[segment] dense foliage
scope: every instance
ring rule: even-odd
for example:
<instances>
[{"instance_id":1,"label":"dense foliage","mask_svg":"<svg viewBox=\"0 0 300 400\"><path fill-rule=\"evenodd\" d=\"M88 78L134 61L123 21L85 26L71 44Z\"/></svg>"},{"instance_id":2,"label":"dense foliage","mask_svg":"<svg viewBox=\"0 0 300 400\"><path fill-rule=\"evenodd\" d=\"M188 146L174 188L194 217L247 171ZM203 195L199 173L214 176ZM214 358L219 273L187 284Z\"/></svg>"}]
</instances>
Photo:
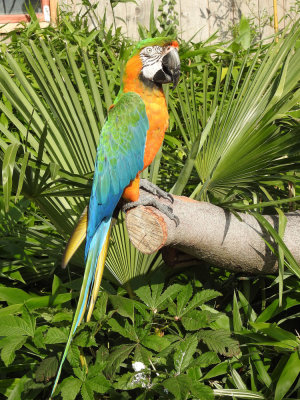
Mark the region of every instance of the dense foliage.
<instances>
[{"instance_id":1,"label":"dense foliage","mask_svg":"<svg viewBox=\"0 0 300 400\"><path fill-rule=\"evenodd\" d=\"M222 271L196 262L187 269L170 270L164 264L161 254L144 256L131 246L121 214L114 228L107 263L108 268L91 322L80 325L71 347L56 397L70 400L80 396L84 399L210 399L217 398L298 399L300 393L297 321L300 295L299 279L300 269L282 240L285 224L284 211L297 208L299 201L299 129L300 29L298 23L275 44L252 43L249 23L243 18L232 43L216 43L213 36L205 43L182 42L180 48L183 73L177 92L167 94L170 112L170 126L162 151L144 175L166 189L218 204L233 211L255 209L255 216L267 228L262 211L280 214L279 232L269 231L278 245L270 248L279 256L279 276L249 277ZM59 268L65 242L88 199L98 138L108 109L117 94L124 63L134 44L119 33L105 27L105 21L100 21L98 29L89 31L85 18L78 17L74 20L64 13L56 28L41 29L33 14L31 24L21 31L12 33L10 44L3 44L0 56L0 138L3 198L0 211L1 248L0 308L0 393L4 399L47 399L68 334L80 289L83 266L82 250L78 252L66 272ZM140 37L163 35L156 26L152 12L148 29L139 27Z\"/></svg>"}]
</instances>

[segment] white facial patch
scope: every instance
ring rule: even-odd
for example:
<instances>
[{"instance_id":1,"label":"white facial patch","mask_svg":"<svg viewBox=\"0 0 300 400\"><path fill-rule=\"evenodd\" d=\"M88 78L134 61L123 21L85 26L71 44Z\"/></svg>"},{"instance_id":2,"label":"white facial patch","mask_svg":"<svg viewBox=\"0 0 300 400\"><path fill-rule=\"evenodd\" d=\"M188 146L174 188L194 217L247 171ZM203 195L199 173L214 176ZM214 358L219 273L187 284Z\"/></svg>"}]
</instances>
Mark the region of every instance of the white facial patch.
<instances>
[{"instance_id":1,"label":"white facial patch","mask_svg":"<svg viewBox=\"0 0 300 400\"><path fill-rule=\"evenodd\" d=\"M155 77L156 72L160 70L162 66L161 61L163 50L164 49L160 46L148 46L150 47L146 47L141 51L140 55L143 65L142 72L143 70L143 75L146 79L153 80L154 75Z\"/></svg>"},{"instance_id":2,"label":"white facial patch","mask_svg":"<svg viewBox=\"0 0 300 400\"><path fill-rule=\"evenodd\" d=\"M161 69L161 63L157 63L159 62L156 63L142 68L144 78L148 79L149 80L153 80L153 78L157 72Z\"/></svg>"}]
</instances>

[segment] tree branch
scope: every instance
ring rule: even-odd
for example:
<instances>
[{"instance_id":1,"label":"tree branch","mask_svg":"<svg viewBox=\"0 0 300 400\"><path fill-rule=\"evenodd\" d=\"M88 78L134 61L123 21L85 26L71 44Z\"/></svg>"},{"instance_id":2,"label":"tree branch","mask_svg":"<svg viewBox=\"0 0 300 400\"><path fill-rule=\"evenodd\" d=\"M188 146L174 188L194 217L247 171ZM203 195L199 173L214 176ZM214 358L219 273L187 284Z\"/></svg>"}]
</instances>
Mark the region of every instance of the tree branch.
<instances>
[{"instance_id":1,"label":"tree branch","mask_svg":"<svg viewBox=\"0 0 300 400\"><path fill-rule=\"evenodd\" d=\"M195 201L182 196L174 196L175 200L172 206L174 214L180 218L180 223L177 228L174 222L153 207L146 207L140 206L127 212L126 217L126 222L131 242L137 249L146 254L151 254L166 246L180 250L208 263L219 267L239 272L257 274L275 273L278 269L277 259L266 244L265 240L277 250L277 245L268 233L264 231L254 217L248 214L238 213L242 221L233 214L209 203ZM287 224L284 237L284 241L298 263L300 263L300 212L287 213ZM278 216L264 216L273 227L278 231ZM149 194L141 190L140 194L141 198ZM160 202L171 205L168 201L159 198Z\"/></svg>"}]
</instances>

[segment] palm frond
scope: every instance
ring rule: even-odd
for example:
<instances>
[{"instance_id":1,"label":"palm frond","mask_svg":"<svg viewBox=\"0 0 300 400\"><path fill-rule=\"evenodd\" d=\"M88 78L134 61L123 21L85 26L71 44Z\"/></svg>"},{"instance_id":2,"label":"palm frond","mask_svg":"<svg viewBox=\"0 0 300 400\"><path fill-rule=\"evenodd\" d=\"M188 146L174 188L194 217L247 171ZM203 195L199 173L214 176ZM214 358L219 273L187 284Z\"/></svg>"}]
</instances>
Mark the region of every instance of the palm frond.
<instances>
[{"instance_id":1,"label":"palm frond","mask_svg":"<svg viewBox=\"0 0 300 400\"><path fill-rule=\"evenodd\" d=\"M225 82L221 83L221 69L210 71L205 67L200 77L196 69L188 77L183 79L183 83L178 89L178 99L170 99L170 106L186 146L190 152L197 135L207 135L208 118L216 115L203 146L199 147L194 164L200 180L191 197L206 199L211 195L220 199L224 198L232 188L247 189L254 186L259 190L259 183L267 177L271 177L274 173L286 172L288 168L300 168L293 155L299 150L299 141L294 130L285 128L276 122L288 114L300 99L300 94L298 89L300 52L294 48L300 33L299 24L296 24L289 33L281 38L279 42L270 45L266 53L262 55L258 51L252 59L248 53L238 66L233 58L227 70ZM216 83L210 80L210 74L216 75ZM202 92L199 93L199 81L202 77ZM172 190L178 190L178 183ZM199 113L199 120L194 118ZM188 173L191 177L191 167ZM237 77L234 72L239 71Z\"/></svg>"}]
</instances>

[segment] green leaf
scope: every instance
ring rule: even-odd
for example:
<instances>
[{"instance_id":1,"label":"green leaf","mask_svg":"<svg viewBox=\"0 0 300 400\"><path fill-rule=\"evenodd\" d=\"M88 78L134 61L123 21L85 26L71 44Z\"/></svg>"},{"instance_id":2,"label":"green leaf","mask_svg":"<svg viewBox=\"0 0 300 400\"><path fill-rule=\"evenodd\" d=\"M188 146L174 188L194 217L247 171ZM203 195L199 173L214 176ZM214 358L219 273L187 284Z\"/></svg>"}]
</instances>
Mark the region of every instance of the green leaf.
<instances>
[{"instance_id":1,"label":"green leaf","mask_svg":"<svg viewBox=\"0 0 300 400\"><path fill-rule=\"evenodd\" d=\"M192 386L191 387L191 392L197 399L198 400L212 400L215 398L214 395L212 388L207 385L204 384L199 382L193 382Z\"/></svg>"},{"instance_id":2,"label":"green leaf","mask_svg":"<svg viewBox=\"0 0 300 400\"><path fill-rule=\"evenodd\" d=\"M4 287L0 287L0 300L5 301L9 304L7 305L17 304L21 304L25 302L27 300L31 299L32 295L31 297L29 294L22 290L17 288Z\"/></svg>"},{"instance_id":3,"label":"green leaf","mask_svg":"<svg viewBox=\"0 0 300 400\"><path fill-rule=\"evenodd\" d=\"M83 330L85 331L82 331L78 334L76 336L73 341L74 344L81 347L86 347L97 346L94 335L93 335L87 330Z\"/></svg>"},{"instance_id":4,"label":"green leaf","mask_svg":"<svg viewBox=\"0 0 300 400\"><path fill-rule=\"evenodd\" d=\"M193 289L191 284L189 283L185 285L180 292L177 297L177 317L181 317L183 315L185 310L184 310L187 305L188 302L192 296L193 292Z\"/></svg>"},{"instance_id":5,"label":"green leaf","mask_svg":"<svg viewBox=\"0 0 300 400\"><path fill-rule=\"evenodd\" d=\"M200 132L192 145L188 155L188 157L173 188L172 188L171 192L177 195L181 195L190 177L198 154L201 150L210 131L215 118L216 117L217 107L216 108L211 116L204 129L201 133ZM174 113L174 108L173 111Z\"/></svg>"},{"instance_id":6,"label":"green leaf","mask_svg":"<svg viewBox=\"0 0 300 400\"><path fill-rule=\"evenodd\" d=\"M25 151L19 176L19 180L15 198L15 203L16 203L19 197L22 190L24 180L25 176L26 169L28 164L28 160L30 155L30 153Z\"/></svg>"},{"instance_id":7,"label":"green leaf","mask_svg":"<svg viewBox=\"0 0 300 400\"><path fill-rule=\"evenodd\" d=\"M36 328L35 331L34 335L33 340L34 345L38 348L42 348L44 349L46 348L44 340L44 332L49 329L49 326L45 325L43 325Z\"/></svg>"},{"instance_id":8,"label":"green leaf","mask_svg":"<svg viewBox=\"0 0 300 400\"><path fill-rule=\"evenodd\" d=\"M267 387L270 387L272 383L272 380L270 376L267 371L267 369L264 363L259 354L259 350L256 347L252 346L248 346L249 350L251 359L259 375L260 379L264 382Z\"/></svg>"},{"instance_id":9,"label":"green leaf","mask_svg":"<svg viewBox=\"0 0 300 400\"><path fill-rule=\"evenodd\" d=\"M14 388L18 383L20 380L20 378L15 378L11 379L1 379L0 384L0 393L6 396L6 399L9 395L9 394Z\"/></svg>"},{"instance_id":10,"label":"green leaf","mask_svg":"<svg viewBox=\"0 0 300 400\"><path fill-rule=\"evenodd\" d=\"M204 328L208 326L209 324L209 313L205 311L192 310L184 315L181 320L183 325L186 330L193 331L201 329L199 328Z\"/></svg>"},{"instance_id":11,"label":"green leaf","mask_svg":"<svg viewBox=\"0 0 300 400\"><path fill-rule=\"evenodd\" d=\"M234 369L233 369L231 373L233 381L235 385L238 389L247 390L247 387L242 378L240 374Z\"/></svg>"},{"instance_id":12,"label":"green leaf","mask_svg":"<svg viewBox=\"0 0 300 400\"><path fill-rule=\"evenodd\" d=\"M275 391L275 395L274 400L279 400L283 399L285 395L292 386L300 372L300 360L298 351L295 350L290 356L283 369L278 380Z\"/></svg>"},{"instance_id":13,"label":"green leaf","mask_svg":"<svg viewBox=\"0 0 300 400\"><path fill-rule=\"evenodd\" d=\"M297 345L297 339L295 335L294 334L279 327L274 323L254 322L255 323L250 323L251 326L257 330L261 331L262 332L272 338L278 341L284 341L289 342L291 343L291 347L296 347Z\"/></svg>"},{"instance_id":14,"label":"green leaf","mask_svg":"<svg viewBox=\"0 0 300 400\"><path fill-rule=\"evenodd\" d=\"M151 288L147 285L142 286L135 290L135 292L138 296L153 312L157 312L157 311L163 304L169 298L177 293L182 289L182 285L176 284L170 286L162 293L164 283L160 282L154 283L152 281ZM155 276L156 280L160 280L160 278L163 282L163 277L159 276Z\"/></svg>"},{"instance_id":15,"label":"green leaf","mask_svg":"<svg viewBox=\"0 0 300 400\"><path fill-rule=\"evenodd\" d=\"M124 344L116 347L114 349L110 354L108 360L107 365L105 369L107 375L109 376L113 376L117 371L120 365L129 355L132 351L134 349L135 345L128 345Z\"/></svg>"},{"instance_id":16,"label":"green leaf","mask_svg":"<svg viewBox=\"0 0 300 400\"><path fill-rule=\"evenodd\" d=\"M207 351L209 352L202 353L200 356L199 355L195 361L195 365L196 365L202 368L205 368L211 365L220 363L220 360L218 356L215 352L211 351Z\"/></svg>"},{"instance_id":17,"label":"green leaf","mask_svg":"<svg viewBox=\"0 0 300 400\"><path fill-rule=\"evenodd\" d=\"M178 284L174 284L170 286L158 297L156 304L157 307L159 307L163 304L162 303L176 294L182 289L182 285Z\"/></svg>"},{"instance_id":18,"label":"green leaf","mask_svg":"<svg viewBox=\"0 0 300 400\"><path fill-rule=\"evenodd\" d=\"M24 306L23 309L22 315L22 319L25 321L32 333L32 337L34 335L36 327L36 319L33 315L33 314L29 312L26 306Z\"/></svg>"},{"instance_id":19,"label":"green leaf","mask_svg":"<svg viewBox=\"0 0 300 400\"><path fill-rule=\"evenodd\" d=\"M241 44L243 49L246 50L250 47L250 42L251 38L250 33L250 27L249 20L245 17L242 15L240 20L239 29L239 41Z\"/></svg>"},{"instance_id":20,"label":"green leaf","mask_svg":"<svg viewBox=\"0 0 300 400\"><path fill-rule=\"evenodd\" d=\"M27 338L23 336L9 336L0 340L0 347L2 348L1 353L1 358L5 365L7 366L11 364L14 361L15 357L15 352L21 348L25 342L26 342Z\"/></svg>"},{"instance_id":21,"label":"green leaf","mask_svg":"<svg viewBox=\"0 0 300 400\"><path fill-rule=\"evenodd\" d=\"M150 351L140 344L137 344L134 355L134 361L141 362L145 365L148 365L150 360L152 356L152 352Z\"/></svg>"},{"instance_id":22,"label":"green leaf","mask_svg":"<svg viewBox=\"0 0 300 400\"><path fill-rule=\"evenodd\" d=\"M98 375L88 380L89 385L92 389L94 391L102 394L107 392L111 386L110 382L101 374L98 374Z\"/></svg>"},{"instance_id":23,"label":"green leaf","mask_svg":"<svg viewBox=\"0 0 300 400\"><path fill-rule=\"evenodd\" d=\"M98 320L100 320L104 318L107 314L106 312L108 299L108 295L105 291L101 291L98 296L98 297L95 308L93 312L94 317Z\"/></svg>"},{"instance_id":24,"label":"green leaf","mask_svg":"<svg viewBox=\"0 0 300 400\"><path fill-rule=\"evenodd\" d=\"M78 347L72 343L71 342L71 346L69 348L67 356L67 359L70 364L74 369L82 366L80 360L81 356L80 351Z\"/></svg>"},{"instance_id":25,"label":"green leaf","mask_svg":"<svg viewBox=\"0 0 300 400\"><path fill-rule=\"evenodd\" d=\"M157 31L156 24L156 20L154 12L154 1L152 0L151 3L150 12L149 25L149 29L152 34L156 32Z\"/></svg>"},{"instance_id":26,"label":"green leaf","mask_svg":"<svg viewBox=\"0 0 300 400\"><path fill-rule=\"evenodd\" d=\"M9 202L11 194L12 186L12 179L15 162L16 155L20 145L19 143L13 143L15 144L10 144L7 148L5 153L2 168L2 181L3 191L5 206L5 211L8 212L9 208Z\"/></svg>"},{"instance_id":27,"label":"green leaf","mask_svg":"<svg viewBox=\"0 0 300 400\"><path fill-rule=\"evenodd\" d=\"M285 244L282 239L269 222L261 215L257 213L253 213L254 216L272 237L274 240L281 248L287 261L288 261L287 266L299 279L300 277L300 268L298 264L293 256Z\"/></svg>"},{"instance_id":28,"label":"green leaf","mask_svg":"<svg viewBox=\"0 0 300 400\"><path fill-rule=\"evenodd\" d=\"M35 378L37 382L42 382L47 383L51 378L55 377L58 367L58 361L56 357L48 357L41 361L41 362L36 370L35 374Z\"/></svg>"},{"instance_id":29,"label":"green leaf","mask_svg":"<svg viewBox=\"0 0 300 400\"><path fill-rule=\"evenodd\" d=\"M135 290L135 292L140 299L149 307L151 308L152 304L152 298L151 291L149 285L144 285Z\"/></svg>"},{"instance_id":30,"label":"green leaf","mask_svg":"<svg viewBox=\"0 0 300 400\"><path fill-rule=\"evenodd\" d=\"M84 381L85 381L86 375L86 369L84 368L77 367L73 367L73 373L79 380Z\"/></svg>"},{"instance_id":31,"label":"green leaf","mask_svg":"<svg viewBox=\"0 0 300 400\"><path fill-rule=\"evenodd\" d=\"M129 317L134 324L134 302L130 299L125 298L122 296L114 295L110 295L109 298L114 308L115 309L116 309L118 313L124 317Z\"/></svg>"},{"instance_id":32,"label":"green leaf","mask_svg":"<svg viewBox=\"0 0 300 400\"><path fill-rule=\"evenodd\" d=\"M157 273L152 275L150 281L150 285L152 296L152 301L151 308L153 309L157 309L158 304L160 300L159 300L161 296L163 290L164 284L164 275L157 271Z\"/></svg>"},{"instance_id":33,"label":"green leaf","mask_svg":"<svg viewBox=\"0 0 300 400\"><path fill-rule=\"evenodd\" d=\"M229 361L225 361L217 365L207 372L203 378L201 379L204 380L205 380L213 378L218 376L223 375L229 372L230 371L230 367L233 368L239 368L243 365L240 363L235 361L231 362Z\"/></svg>"},{"instance_id":34,"label":"green leaf","mask_svg":"<svg viewBox=\"0 0 300 400\"><path fill-rule=\"evenodd\" d=\"M294 294L293 297L287 296L285 298L285 302L284 307L279 307L279 300L275 299L269 306L265 308L261 314L257 317L256 322L263 322L267 321L275 316L281 312L299 304L300 300L297 296L298 295Z\"/></svg>"},{"instance_id":35,"label":"green leaf","mask_svg":"<svg viewBox=\"0 0 300 400\"><path fill-rule=\"evenodd\" d=\"M187 395L191 390L192 384L193 386L193 381L188 376L184 375L177 375L179 376L172 377L166 380L162 383L165 388L171 393L173 394L176 400L185 400L187 396Z\"/></svg>"},{"instance_id":36,"label":"green leaf","mask_svg":"<svg viewBox=\"0 0 300 400\"><path fill-rule=\"evenodd\" d=\"M174 352L174 366L178 374L180 374L186 370L193 359L193 356L197 348L198 342L196 335L191 336L187 337L180 342L178 350Z\"/></svg>"},{"instance_id":37,"label":"green leaf","mask_svg":"<svg viewBox=\"0 0 300 400\"><path fill-rule=\"evenodd\" d=\"M133 341L138 341L138 337L134 328L134 326L130 325L126 319L125 321L125 325L124 327L119 324L119 322L113 318L111 318L108 322L109 325L111 326L112 330L118 333L122 336L127 338Z\"/></svg>"},{"instance_id":38,"label":"green leaf","mask_svg":"<svg viewBox=\"0 0 300 400\"><path fill-rule=\"evenodd\" d=\"M239 293L238 291L240 301L246 315L249 320L249 321L253 322L256 320L257 316L254 310L251 306L249 302L246 298L243 293L239 291Z\"/></svg>"},{"instance_id":39,"label":"green leaf","mask_svg":"<svg viewBox=\"0 0 300 400\"><path fill-rule=\"evenodd\" d=\"M32 330L32 326L29 326L22 318L14 316L5 316L1 318L0 331L0 336L15 336L19 335L34 336L34 331Z\"/></svg>"},{"instance_id":40,"label":"green leaf","mask_svg":"<svg viewBox=\"0 0 300 400\"><path fill-rule=\"evenodd\" d=\"M59 328L53 327L48 330L45 339L45 343L47 344L66 343L68 339L68 335L67 330L66 328Z\"/></svg>"},{"instance_id":41,"label":"green leaf","mask_svg":"<svg viewBox=\"0 0 300 400\"><path fill-rule=\"evenodd\" d=\"M95 397L94 396L92 388L90 386L88 381L86 381L82 384L81 389L82 400L94 400Z\"/></svg>"},{"instance_id":42,"label":"green leaf","mask_svg":"<svg viewBox=\"0 0 300 400\"><path fill-rule=\"evenodd\" d=\"M52 295L55 295L57 292L62 283L60 279L57 275L54 274L52 284Z\"/></svg>"},{"instance_id":43,"label":"green leaf","mask_svg":"<svg viewBox=\"0 0 300 400\"><path fill-rule=\"evenodd\" d=\"M169 346L170 344L169 340L164 337L165 336L150 335L149 336L145 336L141 342L141 344L148 348L149 348L158 352L162 351L163 350Z\"/></svg>"},{"instance_id":44,"label":"green leaf","mask_svg":"<svg viewBox=\"0 0 300 400\"><path fill-rule=\"evenodd\" d=\"M21 399L24 392L24 388L26 384L29 380L25 374L23 377L18 380L17 381L12 390L7 398L7 400L12 400Z\"/></svg>"},{"instance_id":45,"label":"green leaf","mask_svg":"<svg viewBox=\"0 0 300 400\"><path fill-rule=\"evenodd\" d=\"M0 318L1 318L6 315L12 315L19 312L23 309L23 305L21 304L16 304L0 309Z\"/></svg>"},{"instance_id":46,"label":"green leaf","mask_svg":"<svg viewBox=\"0 0 300 400\"><path fill-rule=\"evenodd\" d=\"M26 300L26 307L30 310L45 307L60 305L69 301L74 297L71 293L62 293L64 294L60 294L53 296L39 296L31 297L30 299Z\"/></svg>"},{"instance_id":47,"label":"green leaf","mask_svg":"<svg viewBox=\"0 0 300 400\"><path fill-rule=\"evenodd\" d=\"M239 332L243 329L241 317L239 310L238 302L237 301L236 292L234 292L233 303L233 324L234 332Z\"/></svg>"},{"instance_id":48,"label":"green leaf","mask_svg":"<svg viewBox=\"0 0 300 400\"><path fill-rule=\"evenodd\" d=\"M79 379L73 377L69 377L65 379L64 379L61 384L60 386L60 390L63 400L75 400L76 397L80 390L82 383Z\"/></svg>"},{"instance_id":49,"label":"green leaf","mask_svg":"<svg viewBox=\"0 0 300 400\"><path fill-rule=\"evenodd\" d=\"M230 337L230 334L227 330L219 329L214 331L210 330L201 330L198 334L198 338L204 342L208 347L210 349L214 351L224 355L229 356L237 355L240 351L238 342Z\"/></svg>"},{"instance_id":50,"label":"green leaf","mask_svg":"<svg viewBox=\"0 0 300 400\"><path fill-rule=\"evenodd\" d=\"M53 316L52 321L53 323L58 322L67 321L72 322L73 317L73 313L69 311L65 311L67 312L59 312Z\"/></svg>"},{"instance_id":51,"label":"green leaf","mask_svg":"<svg viewBox=\"0 0 300 400\"><path fill-rule=\"evenodd\" d=\"M185 309L185 312L188 312L194 308L198 307L203 304L217 297L223 295L219 292L214 290L208 289L203 289L196 293Z\"/></svg>"},{"instance_id":52,"label":"green leaf","mask_svg":"<svg viewBox=\"0 0 300 400\"><path fill-rule=\"evenodd\" d=\"M252 391L248 390L232 389L214 389L213 391L215 396L222 396L227 396L235 398L248 399L262 399L262 400L266 399L263 395L257 392Z\"/></svg>"}]
</instances>

